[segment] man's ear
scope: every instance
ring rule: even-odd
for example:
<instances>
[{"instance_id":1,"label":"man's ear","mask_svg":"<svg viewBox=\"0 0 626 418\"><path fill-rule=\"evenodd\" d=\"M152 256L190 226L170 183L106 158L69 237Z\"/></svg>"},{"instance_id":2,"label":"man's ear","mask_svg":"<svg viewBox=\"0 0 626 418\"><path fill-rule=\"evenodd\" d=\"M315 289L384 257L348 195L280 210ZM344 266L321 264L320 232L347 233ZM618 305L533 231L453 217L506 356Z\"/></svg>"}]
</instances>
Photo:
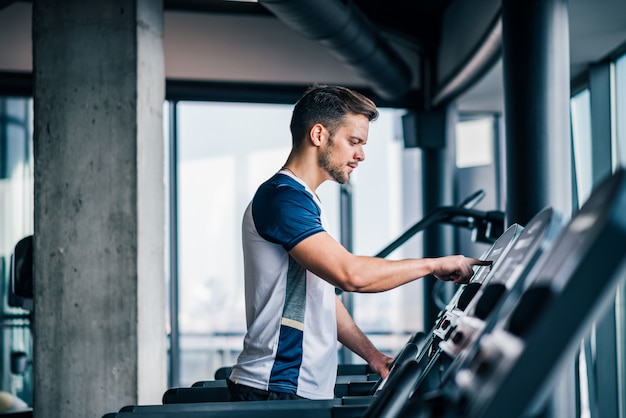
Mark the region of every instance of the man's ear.
<instances>
[{"instance_id":1,"label":"man's ear","mask_svg":"<svg viewBox=\"0 0 626 418\"><path fill-rule=\"evenodd\" d=\"M327 135L327 132L323 125L319 123L316 124L311 127L310 132L310 139L313 145L314 145L319 147L324 141Z\"/></svg>"}]
</instances>

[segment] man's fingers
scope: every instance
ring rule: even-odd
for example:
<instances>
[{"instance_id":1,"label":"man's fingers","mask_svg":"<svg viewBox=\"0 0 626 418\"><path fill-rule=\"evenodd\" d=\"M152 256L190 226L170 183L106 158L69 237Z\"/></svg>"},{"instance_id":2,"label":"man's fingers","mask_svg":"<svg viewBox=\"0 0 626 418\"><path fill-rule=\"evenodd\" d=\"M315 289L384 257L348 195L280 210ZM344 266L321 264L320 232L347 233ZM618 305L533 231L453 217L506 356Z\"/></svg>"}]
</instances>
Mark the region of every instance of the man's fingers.
<instances>
[{"instance_id":1,"label":"man's fingers","mask_svg":"<svg viewBox=\"0 0 626 418\"><path fill-rule=\"evenodd\" d=\"M490 260L484 260L460 256L452 256L443 258L441 259L444 260L454 261L454 264L442 265L440 272L435 272L435 277L443 281L452 281L458 284L464 284L468 282L474 274L473 266L490 266L493 262ZM455 267L455 271L451 269Z\"/></svg>"}]
</instances>

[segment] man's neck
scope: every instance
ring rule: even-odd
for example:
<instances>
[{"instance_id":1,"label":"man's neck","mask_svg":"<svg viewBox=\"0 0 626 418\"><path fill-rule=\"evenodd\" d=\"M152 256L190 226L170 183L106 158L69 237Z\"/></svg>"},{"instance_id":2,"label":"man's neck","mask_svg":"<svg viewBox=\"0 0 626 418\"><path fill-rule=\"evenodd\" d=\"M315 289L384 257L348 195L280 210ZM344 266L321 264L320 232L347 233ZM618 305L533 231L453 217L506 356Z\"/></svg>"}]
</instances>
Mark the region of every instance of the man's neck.
<instances>
[{"instance_id":1,"label":"man's neck","mask_svg":"<svg viewBox=\"0 0 626 418\"><path fill-rule=\"evenodd\" d=\"M306 183L309 188L315 193L317 189L326 179L320 171L318 164L311 164L291 156L289 158L282 168L287 171L288 171L301 180Z\"/></svg>"}]
</instances>

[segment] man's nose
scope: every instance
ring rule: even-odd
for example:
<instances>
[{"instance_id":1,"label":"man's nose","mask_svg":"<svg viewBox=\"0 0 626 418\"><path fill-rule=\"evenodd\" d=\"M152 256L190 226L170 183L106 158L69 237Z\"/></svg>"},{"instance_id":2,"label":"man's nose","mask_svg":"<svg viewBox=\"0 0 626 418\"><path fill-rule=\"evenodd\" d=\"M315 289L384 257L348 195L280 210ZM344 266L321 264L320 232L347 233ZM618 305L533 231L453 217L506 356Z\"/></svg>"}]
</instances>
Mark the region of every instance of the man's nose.
<instances>
[{"instance_id":1,"label":"man's nose","mask_svg":"<svg viewBox=\"0 0 626 418\"><path fill-rule=\"evenodd\" d=\"M364 161L365 159L365 154L363 149L360 145L356 153L355 158L359 161Z\"/></svg>"}]
</instances>

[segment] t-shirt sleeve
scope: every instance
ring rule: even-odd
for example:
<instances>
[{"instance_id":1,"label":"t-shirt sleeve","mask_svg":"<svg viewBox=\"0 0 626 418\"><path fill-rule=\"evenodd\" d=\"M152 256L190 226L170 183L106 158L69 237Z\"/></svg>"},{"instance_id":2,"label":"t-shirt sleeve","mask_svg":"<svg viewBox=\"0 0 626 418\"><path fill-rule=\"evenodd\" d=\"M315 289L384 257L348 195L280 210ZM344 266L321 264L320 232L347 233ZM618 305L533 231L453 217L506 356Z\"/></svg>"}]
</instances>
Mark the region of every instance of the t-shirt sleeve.
<instances>
[{"instance_id":1,"label":"t-shirt sleeve","mask_svg":"<svg viewBox=\"0 0 626 418\"><path fill-rule=\"evenodd\" d=\"M271 242L282 245L285 250L289 251L304 239L317 233L324 231L320 217L320 209L307 192L298 190L291 187L279 187L260 191L255 197L253 202L252 211L255 226L259 234L265 239Z\"/></svg>"}]
</instances>

